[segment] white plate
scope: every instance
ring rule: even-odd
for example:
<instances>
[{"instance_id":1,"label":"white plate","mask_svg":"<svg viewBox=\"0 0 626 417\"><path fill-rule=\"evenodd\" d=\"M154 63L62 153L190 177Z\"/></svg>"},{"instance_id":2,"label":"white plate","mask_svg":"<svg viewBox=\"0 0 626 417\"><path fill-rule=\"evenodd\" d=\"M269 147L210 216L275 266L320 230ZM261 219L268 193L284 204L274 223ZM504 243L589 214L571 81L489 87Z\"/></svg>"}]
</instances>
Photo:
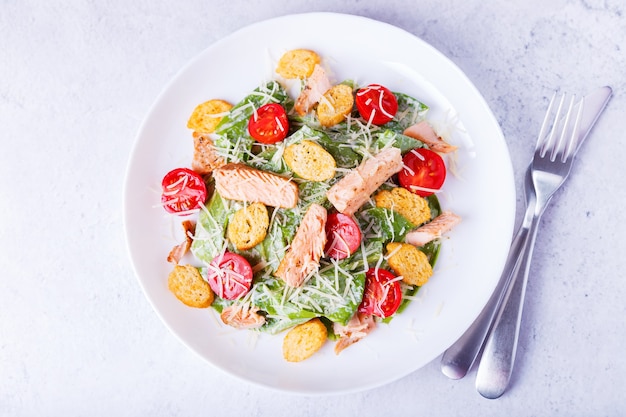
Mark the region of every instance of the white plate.
<instances>
[{"instance_id":1,"label":"white plate","mask_svg":"<svg viewBox=\"0 0 626 417\"><path fill-rule=\"evenodd\" d=\"M326 13L313 13L280 17L246 27L212 45L186 66L162 92L140 128L128 167L125 192L125 222L127 242L136 274L147 297L165 324L185 345L221 370L250 382L274 389L307 394L343 393L369 389L398 379L429 363L461 336L482 309L495 287L509 247L515 217L515 192L511 162L500 128L479 92L458 68L434 48L407 32L384 23L357 16ZM375 82L419 98L431 107L429 119L438 125L445 121L454 127L448 140L460 146L456 157L457 175L449 175L440 198L443 207L459 214L464 220L445 239L434 276L419 292L420 298L388 325L381 325L361 342L336 355L330 342L308 360L294 365L282 359L282 337L235 330L222 325L213 309L195 309L184 306L167 289L167 276L172 267L165 261L169 250L182 236L179 230L180 219L167 215L159 205L160 179L172 168L190 165L192 150L191 132L186 128L187 120L196 104L212 98L221 98L235 103L264 81L273 78L275 63L284 51L295 48L312 48L322 56L336 81L351 78L362 84Z\"/></svg>"}]
</instances>

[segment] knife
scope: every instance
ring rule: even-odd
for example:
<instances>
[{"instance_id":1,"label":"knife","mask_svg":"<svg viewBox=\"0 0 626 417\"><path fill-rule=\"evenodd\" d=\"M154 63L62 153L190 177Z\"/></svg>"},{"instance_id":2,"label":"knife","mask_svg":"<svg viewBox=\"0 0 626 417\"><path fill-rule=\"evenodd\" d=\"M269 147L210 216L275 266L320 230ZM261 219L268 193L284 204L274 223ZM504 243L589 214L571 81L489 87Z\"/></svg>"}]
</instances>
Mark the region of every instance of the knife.
<instances>
[{"instance_id":1,"label":"knife","mask_svg":"<svg viewBox=\"0 0 626 417\"><path fill-rule=\"evenodd\" d=\"M496 288L488 302L478 317L463 335L449 348L444 352L441 362L441 371L451 379L460 379L466 375L483 347L496 319L504 298L505 290L510 284L511 278L520 263L520 259L509 259L515 257L519 250L525 243L528 234L519 234L513 241L505 267ZM606 86L597 89L583 98L584 102L583 112L580 123L580 137L578 143L579 148L606 106L612 94L612 89ZM512 368L515 352L512 352L511 356L507 359L510 363L509 367Z\"/></svg>"}]
</instances>

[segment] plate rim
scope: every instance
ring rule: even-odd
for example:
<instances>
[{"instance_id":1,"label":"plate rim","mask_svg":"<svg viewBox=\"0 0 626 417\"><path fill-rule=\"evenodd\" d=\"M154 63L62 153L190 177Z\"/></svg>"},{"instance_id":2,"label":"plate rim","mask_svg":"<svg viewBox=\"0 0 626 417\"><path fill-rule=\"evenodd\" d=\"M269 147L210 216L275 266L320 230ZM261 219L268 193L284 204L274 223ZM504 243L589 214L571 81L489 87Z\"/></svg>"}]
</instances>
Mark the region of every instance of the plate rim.
<instances>
[{"instance_id":1,"label":"plate rim","mask_svg":"<svg viewBox=\"0 0 626 417\"><path fill-rule=\"evenodd\" d=\"M464 82L480 100L482 110L489 118L494 126L500 143L506 150L508 172L502 173L510 179L510 193L508 205L512 207L507 235L509 239L512 237L515 217L515 208L516 199L513 169L507 144L501 129L493 113L487 104L485 99L468 77L454 62L437 49L419 37L395 25L368 17L352 14L329 12L311 12L305 13L288 14L258 21L240 28L208 45L184 64L165 85L152 103L145 115L134 138L133 146L128 160L124 179L123 204L123 217L125 240L134 273L140 285L145 296L161 321L185 346L218 370L245 382L271 390L309 395L329 395L358 392L375 388L387 384L404 377L423 367L424 365L409 369L405 372L394 377L374 383L338 390L327 391L320 390L291 389L268 385L254 379L248 379L237 373L232 372L220 366L207 358L197 349L184 340L178 332L169 325L167 320L160 310L155 300L151 297L149 292L132 255L133 251L129 236L129 219L128 207L129 195L131 191L129 179L133 162L137 156L140 139L156 108L167 93L182 74L202 60L205 54L209 54L211 50L247 32L252 32L262 26L285 20L305 18L309 19L334 18L350 20L357 20L364 24L380 25L409 37L420 43L445 62ZM480 314L481 307L472 319L472 321ZM501 262L503 268L504 262L504 257ZM427 363L435 359L431 357ZM496 289L494 284L492 291Z\"/></svg>"}]
</instances>

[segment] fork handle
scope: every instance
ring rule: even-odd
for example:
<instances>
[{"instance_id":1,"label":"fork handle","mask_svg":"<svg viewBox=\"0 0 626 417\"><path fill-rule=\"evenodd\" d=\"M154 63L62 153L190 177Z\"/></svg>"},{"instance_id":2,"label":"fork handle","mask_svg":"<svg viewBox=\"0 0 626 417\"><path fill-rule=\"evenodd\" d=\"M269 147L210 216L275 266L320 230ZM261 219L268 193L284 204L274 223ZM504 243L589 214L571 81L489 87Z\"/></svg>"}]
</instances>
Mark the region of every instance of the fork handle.
<instances>
[{"instance_id":1,"label":"fork handle","mask_svg":"<svg viewBox=\"0 0 626 417\"><path fill-rule=\"evenodd\" d=\"M525 223L516 233L514 238L500 279L491 297L480 314L464 334L449 348L444 353L441 360L441 370L443 374L452 379L459 379L464 377L471 367L479 353L497 315L520 259L519 254L526 245L529 228Z\"/></svg>"},{"instance_id":2,"label":"fork handle","mask_svg":"<svg viewBox=\"0 0 626 417\"><path fill-rule=\"evenodd\" d=\"M486 342L479 365L476 378L476 388L483 397L491 399L499 398L507 389L512 373L516 354L526 287L530 268L530 264L534 247L541 214L534 216L529 228L529 236L519 256L520 260L513 272L511 286L503 301L500 311Z\"/></svg>"}]
</instances>

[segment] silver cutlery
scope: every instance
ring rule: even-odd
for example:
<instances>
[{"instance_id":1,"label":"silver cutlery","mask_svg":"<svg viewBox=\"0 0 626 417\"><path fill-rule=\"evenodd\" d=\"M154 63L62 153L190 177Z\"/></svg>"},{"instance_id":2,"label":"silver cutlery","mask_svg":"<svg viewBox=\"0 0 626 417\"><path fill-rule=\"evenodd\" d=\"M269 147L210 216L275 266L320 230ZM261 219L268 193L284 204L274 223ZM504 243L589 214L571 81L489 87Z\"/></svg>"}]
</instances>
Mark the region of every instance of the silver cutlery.
<instances>
[{"instance_id":1,"label":"silver cutlery","mask_svg":"<svg viewBox=\"0 0 626 417\"><path fill-rule=\"evenodd\" d=\"M453 379L459 379L466 375L479 353L484 348L476 382L478 391L487 398L498 398L508 386L514 362L525 289L531 257L540 218L555 192L563 183L569 174L575 155L611 96L611 87L602 87L577 102L573 96L568 100L564 94L558 99L554 96L549 105L539 136L535 153L525 178L525 188L527 199L527 208L522 225L514 237L500 280L492 296L479 316L463 336L444 353L441 364L442 373ZM486 345L485 340L490 337Z\"/></svg>"}]
</instances>

